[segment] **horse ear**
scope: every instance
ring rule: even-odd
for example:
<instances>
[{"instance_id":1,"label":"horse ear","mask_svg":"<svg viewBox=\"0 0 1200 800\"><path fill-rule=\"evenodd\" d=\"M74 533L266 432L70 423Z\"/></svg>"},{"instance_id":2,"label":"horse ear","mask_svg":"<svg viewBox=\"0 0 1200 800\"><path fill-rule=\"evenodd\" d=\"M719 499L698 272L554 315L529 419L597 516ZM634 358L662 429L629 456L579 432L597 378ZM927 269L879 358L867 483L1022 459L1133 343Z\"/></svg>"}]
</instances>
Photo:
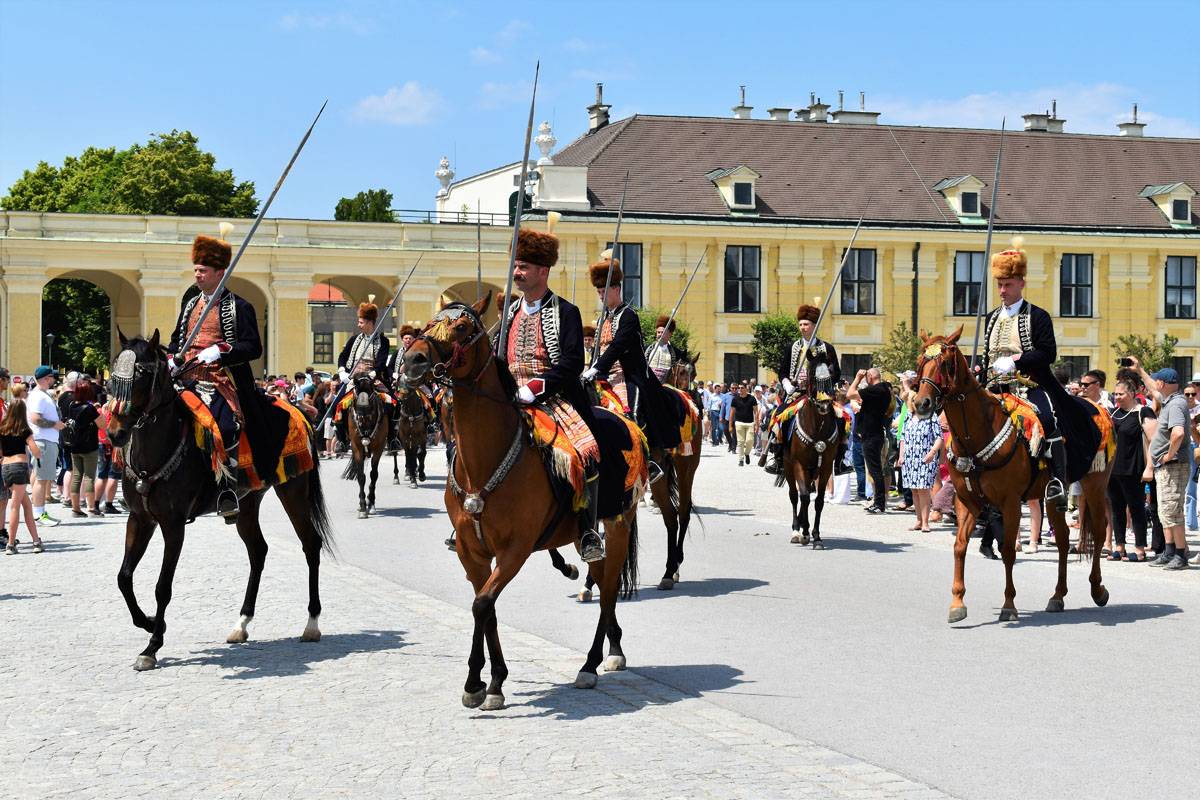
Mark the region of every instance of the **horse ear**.
<instances>
[{"instance_id":1,"label":"horse ear","mask_svg":"<svg viewBox=\"0 0 1200 800\"><path fill-rule=\"evenodd\" d=\"M493 294L490 288L486 295L475 303L472 307L477 316L482 316L490 304Z\"/></svg>"},{"instance_id":2,"label":"horse ear","mask_svg":"<svg viewBox=\"0 0 1200 800\"><path fill-rule=\"evenodd\" d=\"M149 344L152 349L157 349L160 345L160 331L156 327L149 341Z\"/></svg>"},{"instance_id":3,"label":"horse ear","mask_svg":"<svg viewBox=\"0 0 1200 800\"><path fill-rule=\"evenodd\" d=\"M119 342L122 349L127 348L128 344L128 340L121 330L119 326L117 330L118 334Z\"/></svg>"},{"instance_id":4,"label":"horse ear","mask_svg":"<svg viewBox=\"0 0 1200 800\"><path fill-rule=\"evenodd\" d=\"M925 329L923 327L919 329L919 337L923 344L927 344L929 337Z\"/></svg>"},{"instance_id":5,"label":"horse ear","mask_svg":"<svg viewBox=\"0 0 1200 800\"><path fill-rule=\"evenodd\" d=\"M957 342L961 336L963 332L963 325L960 324L956 330L947 337L946 337L945 341L950 344L953 344Z\"/></svg>"}]
</instances>

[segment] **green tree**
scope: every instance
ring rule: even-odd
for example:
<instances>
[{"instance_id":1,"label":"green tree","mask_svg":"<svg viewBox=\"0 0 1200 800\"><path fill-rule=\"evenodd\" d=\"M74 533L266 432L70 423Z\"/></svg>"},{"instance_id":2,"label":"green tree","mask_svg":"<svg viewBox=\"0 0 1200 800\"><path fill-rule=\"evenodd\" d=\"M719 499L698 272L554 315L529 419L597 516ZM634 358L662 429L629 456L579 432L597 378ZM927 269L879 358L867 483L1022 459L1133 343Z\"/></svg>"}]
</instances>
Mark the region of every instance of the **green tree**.
<instances>
[{"instance_id":1,"label":"green tree","mask_svg":"<svg viewBox=\"0 0 1200 800\"><path fill-rule=\"evenodd\" d=\"M360 192L353 198L341 198L335 207L334 218L339 221L387 222L394 222L391 210L393 195L388 191L381 188Z\"/></svg>"},{"instance_id":2,"label":"green tree","mask_svg":"<svg viewBox=\"0 0 1200 800\"><path fill-rule=\"evenodd\" d=\"M908 370L914 370L919 356L921 343L918 334L907 327L907 322L902 320L896 324L890 332L886 343L873 354L873 363L885 371L897 375Z\"/></svg>"},{"instance_id":3,"label":"green tree","mask_svg":"<svg viewBox=\"0 0 1200 800\"><path fill-rule=\"evenodd\" d=\"M41 161L35 169L26 171L10 188L0 205L9 210L58 212L246 217L254 216L258 207L252 182L236 182L231 170L216 170L214 156L199 149L197 138L191 132L174 130L169 133L153 135L147 143L134 145L125 150L89 147L79 156L67 157L59 169Z\"/></svg>"},{"instance_id":4,"label":"green tree","mask_svg":"<svg viewBox=\"0 0 1200 800\"><path fill-rule=\"evenodd\" d=\"M107 294L97 286L87 281L76 279L58 279L50 281L43 289L42 302L43 334L53 334L52 359L54 364L69 369L84 369L94 373L102 370L111 363L110 336L111 304Z\"/></svg>"},{"instance_id":5,"label":"green tree","mask_svg":"<svg viewBox=\"0 0 1200 800\"><path fill-rule=\"evenodd\" d=\"M782 362L795 340L801 337L798 323L792 314L777 312L763 317L752 324L752 353L758 358L760 365L774 372Z\"/></svg>"},{"instance_id":6,"label":"green tree","mask_svg":"<svg viewBox=\"0 0 1200 800\"><path fill-rule=\"evenodd\" d=\"M655 323L660 315L669 316L669 312L653 308L639 308L637 312L643 341L648 345L654 341L657 333ZM690 330L684 321L677 317L675 320L676 328L671 338L671 343L685 352L691 352L689 347L691 335Z\"/></svg>"},{"instance_id":7,"label":"green tree","mask_svg":"<svg viewBox=\"0 0 1200 800\"><path fill-rule=\"evenodd\" d=\"M1134 356L1145 370L1152 373L1160 369L1171 366L1174 351L1179 339L1169 334L1163 334L1162 339L1158 340L1137 334L1126 334L1118 337L1117 341L1109 345L1118 358Z\"/></svg>"}]
</instances>

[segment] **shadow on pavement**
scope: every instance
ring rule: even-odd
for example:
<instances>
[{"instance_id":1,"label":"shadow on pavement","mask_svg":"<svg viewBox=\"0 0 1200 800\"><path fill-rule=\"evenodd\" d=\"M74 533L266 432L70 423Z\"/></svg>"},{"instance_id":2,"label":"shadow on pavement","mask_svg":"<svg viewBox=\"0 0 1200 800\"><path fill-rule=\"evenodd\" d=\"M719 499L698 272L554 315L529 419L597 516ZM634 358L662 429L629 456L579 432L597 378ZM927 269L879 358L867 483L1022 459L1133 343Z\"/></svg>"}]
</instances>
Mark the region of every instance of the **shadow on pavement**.
<instances>
[{"instance_id":1,"label":"shadow on pavement","mask_svg":"<svg viewBox=\"0 0 1200 800\"><path fill-rule=\"evenodd\" d=\"M768 586L768 581L746 578L707 578L699 580L689 580L685 578L670 591L658 590L654 584L640 585L638 593L635 597L621 602L639 601L666 598L674 596L699 597L718 597L738 592L743 592Z\"/></svg>"},{"instance_id":2,"label":"shadow on pavement","mask_svg":"<svg viewBox=\"0 0 1200 800\"><path fill-rule=\"evenodd\" d=\"M518 692L513 695L513 704L540 710L537 715L555 719L576 720L636 712L648 706L661 706L694 698L705 692L720 691L746 683L741 679L742 671L726 664L696 664L665 667L642 667L623 672L610 673L601 671L596 690L582 690L569 683L532 691Z\"/></svg>"},{"instance_id":3,"label":"shadow on pavement","mask_svg":"<svg viewBox=\"0 0 1200 800\"><path fill-rule=\"evenodd\" d=\"M866 551L884 554L902 553L912 547L912 542L889 542L855 538L841 538L835 533L822 530L822 538L826 550L839 550ZM801 545L792 545L796 548L805 548Z\"/></svg>"},{"instance_id":4,"label":"shadow on pavement","mask_svg":"<svg viewBox=\"0 0 1200 800\"><path fill-rule=\"evenodd\" d=\"M89 550L93 549L93 545L80 542L64 541L56 541L46 538L44 541L44 548L46 553L61 552L73 552Z\"/></svg>"},{"instance_id":5,"label":"shadow on pavement","mask_svg":"<svg viewBox=\"0 0 1200 800\"><path fill-rule=\"evenodd\" d=\"M404 507L402 508L377 508L372 512L372 516L411 519L425 519L446 515L445 509L416 507Z\"/></svg>"},{"instance_id":6,"label":"shadow on pavement","mask_svg":"<svg viewBox=\"0 0 1200 800\"><path fill-rule=\"evenodd\" d=\"M1090 605L1086 607L1068 608L1059 614L1042 611L1020 611L1020 620L1015 623L999 623L999 607L992 609L992 618L972 625L953 625L954 628L970 629L1002 624L1016 628L1031 627L1048 627L1061 625L1090 624L1109 626L1160 618L1180 613L1183 609L1173 604L1120 604L1112 603L1103 608Z\"/></svg>"},{"instance_id":7,"label":"shadow on pavement","mask_svg":"<svg viewBox=\"0 0 1200 800\"><path fill-rule=\"evenodd\" d=\"M339 659L355 653L397 650L407 645L403 638L405 631L388 631L373 630L354 633L323 635L319 642L302 642L299 637L258 641L252 639L246 644L224 644L200 651L184 659L162 659L160 668L191 666L213 666L233 672L222 677L231 680L240 680L264 677L286 677L307 673L311 664Z\"/></svg>"},{"instance_id":8,"label":"shadow on pavement","mask_svg":"<svg viewBox=\"0 0 1200 800\"><path fill-rule=\"evenodd\" d=\"M61 593L53 592L35 592L37 593L21 594L0 593L0 602L19 600L34 600L61 597Z\"/></svg>"}]
</instances>

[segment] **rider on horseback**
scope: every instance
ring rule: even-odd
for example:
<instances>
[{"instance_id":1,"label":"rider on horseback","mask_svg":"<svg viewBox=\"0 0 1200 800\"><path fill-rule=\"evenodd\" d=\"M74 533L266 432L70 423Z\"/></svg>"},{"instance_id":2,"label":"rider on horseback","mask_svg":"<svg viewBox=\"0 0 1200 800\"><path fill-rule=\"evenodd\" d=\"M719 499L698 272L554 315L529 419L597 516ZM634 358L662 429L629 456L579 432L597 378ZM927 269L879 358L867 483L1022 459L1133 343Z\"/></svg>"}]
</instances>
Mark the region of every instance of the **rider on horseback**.
<instances>
[{"instance_id":1,"label":"rider on horseback","mask_svg":"<svg viewBox=\"0 0 1200 800\"><path fill-rule=\"evenodd\" d=\"M599 507L599 463L602 451L592 431L592 410L580 379L584 361L582 320L577 307L548 289L549 269L557 263L558 241L556 236L522 227L518 232L512 279L523 295L510 306L510 326L501 351L518 388L517 401L522 404L543 404L554 417L579 453L585 467L587 506L579 514L581 558L586 562L601 561L605 555L603 538L599 535L596 514Z\"/></svg>"},{"instance_id":2,"label":"rider on horseback","mask_svg":"<svg viewBox=\"0 0 1200 800\"><path fill-rule=\"evenodd\" d=\"M390 374L387 369L390 342L385 335L373 336L378 317L378 308L372 301L359 304L357 321L358 333L348 339L338 358L339 375L343 383L349 385L353 384L353 378L361 374L373 374L375 383L386 391L390 386ZM390 450L394 451L399 448L396 444L394 414L389 414L388 437Z\"/></svg>"},{"instance_id":3,"label":"rider on horseback","mask_svg":"<svg viewBox=\"0 0 1200 800\"><path fill-rule=\"evenodd\" d=\"M676 321L665 315L660 315L656 321L656 329L655 340L646 350L646 359L652 372L661 383L669 380L670 373L678 362L683 359L684 353L669 341L676 328Z\"/></svg>"}]
</instances>

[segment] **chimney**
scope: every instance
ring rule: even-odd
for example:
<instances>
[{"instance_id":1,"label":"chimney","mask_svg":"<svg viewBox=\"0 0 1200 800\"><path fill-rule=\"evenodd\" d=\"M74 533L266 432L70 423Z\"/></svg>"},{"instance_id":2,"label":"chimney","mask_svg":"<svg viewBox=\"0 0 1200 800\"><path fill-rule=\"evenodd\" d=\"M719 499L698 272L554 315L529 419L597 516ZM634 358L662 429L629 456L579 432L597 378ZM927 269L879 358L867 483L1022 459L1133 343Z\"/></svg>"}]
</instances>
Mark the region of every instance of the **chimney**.
<instances>
[{"instance_id":1,"label":"chimney","mask_svg":"<svg viewBox=\"0 0 1200 800\"><path fill-rule=\"evenodd\" d=\"M1030 113L1023 116L1025 131L1044 132L1048 131L1050 114L1048 113Z\"/></svg>"},{"instance_id":2,"label":"chimney","mask_svg":"<svg viewBox=\"0 0 1200 800\"><path fill-rule=\"evenodd\" d=\"M1146 123L1138 123L1138 113L1137 104L1134 103L1132 113L1132 121L1124 122L1118 124L1121 136L1134 137L1142 137Z\"/></svg>"},{"instance_id":3,"label":"chimney","mask_svg":"<svg viewBox=\"0 0 1200 800\"><path fill-rule=\"evenodd\" d=\"M767 110L770 119L776 121L787 121L791 112L790 107L774 107Z\"/></svg>"},{"instance_id":4,"label":"chimney","mask_svg":"<svg viewBox=\"0 0 1200 800\"><path fill-rule=\"evenodd\" d=\"M810 94L810 105L807 110L807 115L804 119L809 122L819 123L823 123L827 122L827 117L830 106L821 102L820 98Z\"/></svg>"},{"instance_id":5,"label":"chimney","mask_svg":"<svg viewBox=\"0 0 1200 800\"><path fill-rule=\"evenodd\" d=\"M612 105L604 104L603 99L603 84L598 82L596 85L596 96L595 103L587 108L589 119L589 132L595 131L606 126L609 122L609 111Z\"/></svg>"},{"instance_id":6,"label":"chimney","mask_svg":"<svg viewBox=\"0 0 1200 800\"><path fill-rule=\"evenodd\" d=\"M831 114L835 123L846 124L873 125L878 124L879 112L870 112L865 110L865 92L860 92L860 109L856 111L845 109L842 105L842 92L839 90L839 109Z\"/></svg>"},{"instance_id":7,"label":"chimney","mask_svg":"<svg viewBox=\"0 0 1200 800\"><path fill-rule=\"evenodd\" d=\"M1056 100L1052 100L1052 107L1047 120L1047 132L1062 133L1065 120L1057 117L1057 105Z\"/></svg>"},{"instance_id":8,"label":"chimney","mask_svg":"<svg viewBox=\"0 0 1200 800\"><path fill-rule=\"evenodd\" d=\"M810 111L806 108L800 108L795 110L795 114L797 121L804 122L810 121Z\"/></svg>"},{"instance_id":9,"label":"chimney","mask_svg":"<svg viewBox=\"0 0 1200 800\"><path fill-rule=\"evenodd\" d=\"M732 108L733 114L736 119L750 119L753 107L745 105L745 85L740 85L740 104Z\"/></svg>"}]
</instances>

